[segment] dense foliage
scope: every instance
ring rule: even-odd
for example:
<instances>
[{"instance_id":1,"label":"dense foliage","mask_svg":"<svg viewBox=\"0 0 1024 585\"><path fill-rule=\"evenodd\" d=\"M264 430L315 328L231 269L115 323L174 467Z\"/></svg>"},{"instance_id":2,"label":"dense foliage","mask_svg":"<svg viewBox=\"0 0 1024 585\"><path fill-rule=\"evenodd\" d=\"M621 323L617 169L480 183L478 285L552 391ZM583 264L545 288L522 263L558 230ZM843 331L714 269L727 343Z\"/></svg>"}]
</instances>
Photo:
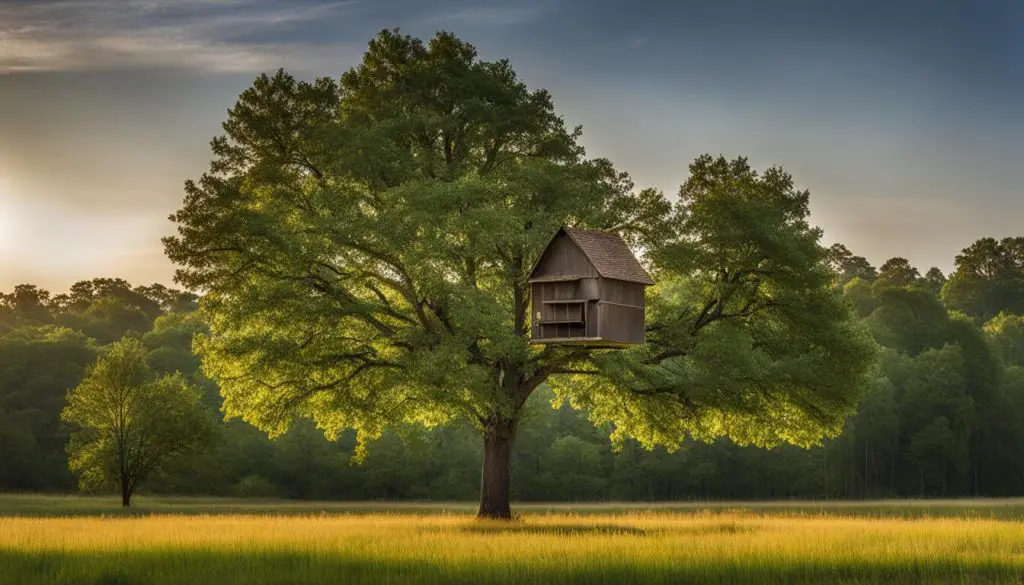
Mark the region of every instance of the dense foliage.
<instances>
[{"instance_id":1,"label":"dense foliage","mask_svg":"<svg viewBox=\"0 0 1024 585\"><path fill-rule=\"evenodd\" d=\"M123 506L128 507L135 490L153 474L172 464L174 460L187 456L205 447L211 434L211 417L202 403L200 391L180 373L158 375L149 363L149 353L139 338L125 338L106 347L97 362L88 369L82 382L68 393L66 406L60 418L78 429L72 433L68 446L69 467L78 477L82 490L92 490L115 486L119 489Z\"/></svg>"},{"instance_id":2,"label":"dense foliage","mask_svg":"<svg viewBox=\"0 0 1024 585\"><path fill-rule=\"evenodd\" d=\"M392 426L469 423L485 440L480 516L508 518L511 452L527 400L548 381L560 396L587 410L595 422L614 426L614 439L675 448L688 437L728 437L747 444L809 443L838 432L865 384L874 348L833 287L819 230L808 224L809 198L780 167L755 172L744 158L696 158L674 206L659 190L639 190L607 160L587 157L579 142L581 130L568 130L546 91L528 89L506 61L483 62L474 47L445 32L426 41L386 30L371 41L362 62L339 78L303 82L282 71L260 76L229 111L208 172L187 184L183 205L172 217L178 232L164 241L178 281L205 294L199 305L211 329L196 343L205 370L221 387L226 413L274 434L286 431L297 416L311 418L332 438L353 429L361 441L378 438ZM659 284L650 292L647 344L625 351L529 344L529 271L556 230L563 225L615 231L640 250Z\"/></svg>"},{"instance_id":3,"label":"dense foliage","mask_svg":"<svg viewBox=\"0 0 1024 585\"><path fill-rule=\"evenodd\" d=\"M882 348L872 387L838 437L810 449L782 445L769 449L738 446L726 440L685 442L679 451L647 450L634 440L625 439L619 452L613 451L607 427L595 428L586 412L573 409L545 386L529 400L512 455L515 500L619 500L724 499L987 495L1024 496L1024 318L1010 306L970 313L949 310L940 271L928 270L923 277L893 261L880 271L842 247L832 248L836 282ZM149 364L160 373L179 372L202 388L210 410L220 408L218 388L199 373L199 359L190 351L192 334L206 329L189 298L158 302L155 318L133 332L135 311L150 306L138 297L102 318L84 319L81 314L100 314L91 304L112 305L103 295L73 307L36 288L23 285L0 301L0 491L66 491L76 489L64 452L70 429L59 421L67 390L78 385L104 343L83 331L56 323L88 323L93 334L138 336L149 351ZM212 448L151 478L149 489L167 493L343 499L474 499L481 465L481 448L476 430L466 424L427 431L418 426L400 426L372 442L361 465L352 461L357 441L351 431L330 442L309 422L300 422L275 441L241 420L218 423ZM125 282L114 298L126 299L131 288Z\"/></svg>"},{"instance_id":4,"label":"dense foliage","mask_svg":"<svg viewBox=\"0 0 1024 585\"><path fill-rule=\"evenodd\" d=\"M112 343L129 343L149 371L205 390L204 407L221 410L220 441L201 463L163 470L162 486L170 490L362 497L465 496L480 486L481 516L510 517L509 498L645 497L638 484L668 474L658 490L647 484L646 497L737 496L744 470L768 466L749 483L750 495L1003 493L1017 484L1018 402L1024 281L1024 238L983 239L963 250L949 279L937 268L922 274L904 258L894 257L877 268L838 244L827 250L809 219L809 197L781 167L757 171L743 158L701 156L694 160L674 202L655 189L639 190L607 160L586 156L579 129L567 130L547 91L527 89L506 61L482 62L472 46L445 32L426 42L387 30L372 40L361 64L337 79L298 80L283 71L259 77L229 112L207 173L187 184L174 235L163 240L181 284L204 293L203 299L158 285L134 288L118 278L81 282L59 296L26 284L0 297L0 453L10 458L0 480L16 489L58 489L70 485L65 466L53 454L73 430L59 424L64 394ZM624 350L529 345L529 270L553 232L562 225L615 231L638 252L658 283L647 291L647 343ZM468 437L475 432L484 437L483 459Z\"/></svg>"}]
</instances>

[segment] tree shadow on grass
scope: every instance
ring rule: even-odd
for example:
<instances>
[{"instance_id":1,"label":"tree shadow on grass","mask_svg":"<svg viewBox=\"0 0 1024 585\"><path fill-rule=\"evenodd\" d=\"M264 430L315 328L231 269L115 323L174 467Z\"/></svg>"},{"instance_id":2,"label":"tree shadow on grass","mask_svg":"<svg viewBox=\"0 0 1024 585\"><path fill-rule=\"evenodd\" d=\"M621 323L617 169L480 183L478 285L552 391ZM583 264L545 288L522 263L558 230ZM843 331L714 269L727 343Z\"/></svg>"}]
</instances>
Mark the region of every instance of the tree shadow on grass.
<instances>
[{"instance_id":1,"label":"tree shadow on grass","mask_svg":"<svg viewBox=\"0 0 1024 585\"><path fill-rule=\"evenodd\" d=\"M519 560L499 560L483 556L468 563L452 564L450 559L397 561L336 555L323 551L223 551L168 549L160 550L61 553L0 550L0 583L6 585L255 585L265 583L295 585L373 584L456 585L559 583L596 585L626 583L715 585L748 583L769 584L861 584L882 583L889 585L928 583L1020 583L1021 572L1008 564L973 562L967 567L952 560L928 562L911 559L894 564L879 563L784 562L770 558L688 564L665 559L662 565L642 564L628 558L596 558L588 565L586 556L538 566Z\"/></svg>"},{"instance_id":2,"label":"tree shadow on grass","mask_svg":"<svg viewBox=\"0 0 1024 585\"><path fill-rule=\"evenodd\" d=\"M181 516L204 515L304 516L313 515L347 516L373 514L456 515L461 514L470 515L476 510L472 505L460 503L374 502L318 502L298 500L252 499L238 499L174 497L162 498L148 497L135 500L130 508L122 508L119 499L98 497L16 496L4 497L0 493L0 517L139 517L157 515L172 515Z\"/></svg>"},{"instance_id":3,"label":"tree shadow on grass","mask_svg":"<svg viewBox=\"0 0 1024 585\"><path fill-rule=\"evenodd\" d=\"M609 524L579 525L534 525L510 523L506 524L484 524L463 526L458 529L462 532L477 534L527 534L577 536L597 534L638 536L645 536L653 532L642 528ZM439 531L450 531L450 528L439 527Z\"/></svg>"},{"instance_id":4,"label":"tree shadow on grass","mask_svg":"<svg viewBox=\"0 0 1024 585\"><path fill-rule=\"evenodd\" d=\"M480 534L526 534L576 536L593 535L631 536L647 536L671 534L693 536L705 536L719 534L732 534L762 531L761 527L728 522L709 524L687 525L668 527L645 528L636 526L615 524L547 524L539 525L511 522L509 523L484 523L460 527L458 530L465 533ZM426 527L420 530L429 531L446 532L452 529L447 527Z\"/></svg>"}]
</instances>

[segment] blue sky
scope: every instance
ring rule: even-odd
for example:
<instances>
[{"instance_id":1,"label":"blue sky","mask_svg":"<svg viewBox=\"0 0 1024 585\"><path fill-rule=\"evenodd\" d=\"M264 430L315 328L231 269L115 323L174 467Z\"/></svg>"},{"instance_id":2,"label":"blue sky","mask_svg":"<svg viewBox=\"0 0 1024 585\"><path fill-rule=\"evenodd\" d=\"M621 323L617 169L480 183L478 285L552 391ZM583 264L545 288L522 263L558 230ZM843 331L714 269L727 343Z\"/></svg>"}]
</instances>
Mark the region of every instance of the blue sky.
<instances>
[{"instance_id":1,"label":"blue sky","mask_svg":"<svg viewBox=\"0 0 1024 585\"><path fill-rule=\"evenodd\" d=\"M877 264L894 255L904 255L923 270L934 264L948 271L957 252L979 236L1024 235L1024 2L1007 0L929 1L720 0L716 1L509 0L505 2L454 0L273 1L269 0L0 0L0 291L27 280L61 291L82 277L120 276L135 282L170 281L171 265L163 258L159 237L174 229L165 217L180 203L183 179L200 175L209 160L208 144L235 98L259 72L284 67L300 76L338 75L358 62L367 41L382 28L396 28L425 38L444 28L475 44L484 59L508 57L529 86L549 88L567 122L584 126L584 143L591 155L608 156L642 186L654 185L673 195L685 177L688 162L702 152L747 155L755 166L782 165L812 194L812 219L824 228L827 242L840 241Z\"/></svg>"}]
</instances>

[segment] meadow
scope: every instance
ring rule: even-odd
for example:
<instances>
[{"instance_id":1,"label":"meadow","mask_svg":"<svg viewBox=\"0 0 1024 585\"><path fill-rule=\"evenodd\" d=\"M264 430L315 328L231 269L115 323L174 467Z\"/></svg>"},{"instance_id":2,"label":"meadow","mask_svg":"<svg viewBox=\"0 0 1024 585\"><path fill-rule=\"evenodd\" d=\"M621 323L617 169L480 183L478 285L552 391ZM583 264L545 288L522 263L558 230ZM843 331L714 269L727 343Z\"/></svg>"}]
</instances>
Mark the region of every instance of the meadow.
<instances>
[{"instance_id":1,"label":"meadow","mask_svg":"<svg viewBox=\"0 0 1024 585\"><path fill-rule=\"evenodd\" d=\"M1021 583L1024 577L1024 500L736 503L652 505L648 504L520 505L518 519L510 523L475 520L471 504L332 503L140 497L134 509L121 512L114 499L78 497L0 496L0 583L127 585L141 584L368 583Z\"/></svg>"}]
</instances>

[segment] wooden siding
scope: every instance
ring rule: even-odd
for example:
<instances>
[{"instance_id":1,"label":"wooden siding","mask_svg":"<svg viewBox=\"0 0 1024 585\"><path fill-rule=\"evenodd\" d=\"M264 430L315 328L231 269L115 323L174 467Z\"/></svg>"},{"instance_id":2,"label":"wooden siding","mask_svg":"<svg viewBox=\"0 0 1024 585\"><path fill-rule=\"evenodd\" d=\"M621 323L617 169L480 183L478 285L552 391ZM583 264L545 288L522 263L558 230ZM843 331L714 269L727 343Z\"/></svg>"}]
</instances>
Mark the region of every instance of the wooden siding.
<instances>
[{"instance_id":1,"label":"wooden siding","mask_svg":"<svg viewBox=\"0 0 1024 585\"><path fill-rule=\"evenodd\" d=\"M562 282L544 282L534 283L531 288L531 338L585 338L594 327L589 325L590 319L591 302L578 298L579 280Z\"/></svg>"},{"instance_id":2,"label":"wooden siding","mask_svg":"<svg viewBox=\"0 0 1024 585\"><path fill-rule=\"evenodd\" d=\"M531 276L530 338L532 342L605 347L624 347L645 342L644 299L645 287L643 283L601 277L586 255L569 236L563 233L556 237L542 255Z\"/></svg>"},{"instance_id":3,"label":"wooden siding","mask_svg":"<svg viewBox=\"0 0 1024 585\"><path fill-rule=\"evenodd\" d=\"M645 288L643 284L613 279L600 279L600 299L594 312L597 324L597 337L629 344L645 342L645 300L644 296Z\"/></svg>"},{"instance_id":4,"label":"wooden siding","mask_svg":"<svg viewBox=\"0 0 1024 585\"><path fill-rule=\"evenodd\" d=\"M644 308L633 307L606 302L598 302L599 337L613 341L631 344L643 344L645 340Z\"/></svg>"},{"instance_id":5,"label":"wooden siding","mask_svg":"<svg viewBox=\"0 0 1024 585\"><path fill-rule=\"evenodd\" d=\"M590 300L598 300L601 298L600 285L600 279L596 278L584 278L579 281L577 292L578 298Z\"/></svg>"},{"instance_id":6,"label":"wooden siding","mask_svg":"<svg viewBox=\"0 0 1024 585\"><path fill-rule=\"evenodd\" d=\"M636 307L644 307L644 285L620 280L606 279L601 279L600 288L600 300Z\"/></svg>"},{"instance_id":7,"label":"wooden siding","mask_svg":"<svg viewBox=\"0 0 1024 585\"><path fill-rule=\"evenodd\" d=\"M587 337L599 337L599 333L600 329L599 322L600 317L598 309L598 301L588 301L587 306L587 312L586 333Z\"/></svg>"},{"instance_id":8,"label":"wooden siding","mask_svg":"<svg viewBox=\"0 0 1024 585\"><path fill-rule=\"evenodd\" d=\"M534 271L531 275L531 279L537 278L568 277L581 278L585 277L594 278L598 276L597 270L578 246L564 233L560 233L551 243L543 254Z\"/></svg>"},{"instance_id":9,"label":"wooden siding","mask_svg":"<svg viewBox=\"0 0 1024 585\"><path fill-rule=\"evenodd\" d=\"M535 282L531 287L531 338L535 340L554 339L568 340L576 338L603 339L624 344L644 343L645 330L644 315L644 285L613 280L601 279L594 281L600 286L600 300L587 299L580 290L589 287L588 278L575 281L553 282Z\"/></svg>"}]
</instances>

